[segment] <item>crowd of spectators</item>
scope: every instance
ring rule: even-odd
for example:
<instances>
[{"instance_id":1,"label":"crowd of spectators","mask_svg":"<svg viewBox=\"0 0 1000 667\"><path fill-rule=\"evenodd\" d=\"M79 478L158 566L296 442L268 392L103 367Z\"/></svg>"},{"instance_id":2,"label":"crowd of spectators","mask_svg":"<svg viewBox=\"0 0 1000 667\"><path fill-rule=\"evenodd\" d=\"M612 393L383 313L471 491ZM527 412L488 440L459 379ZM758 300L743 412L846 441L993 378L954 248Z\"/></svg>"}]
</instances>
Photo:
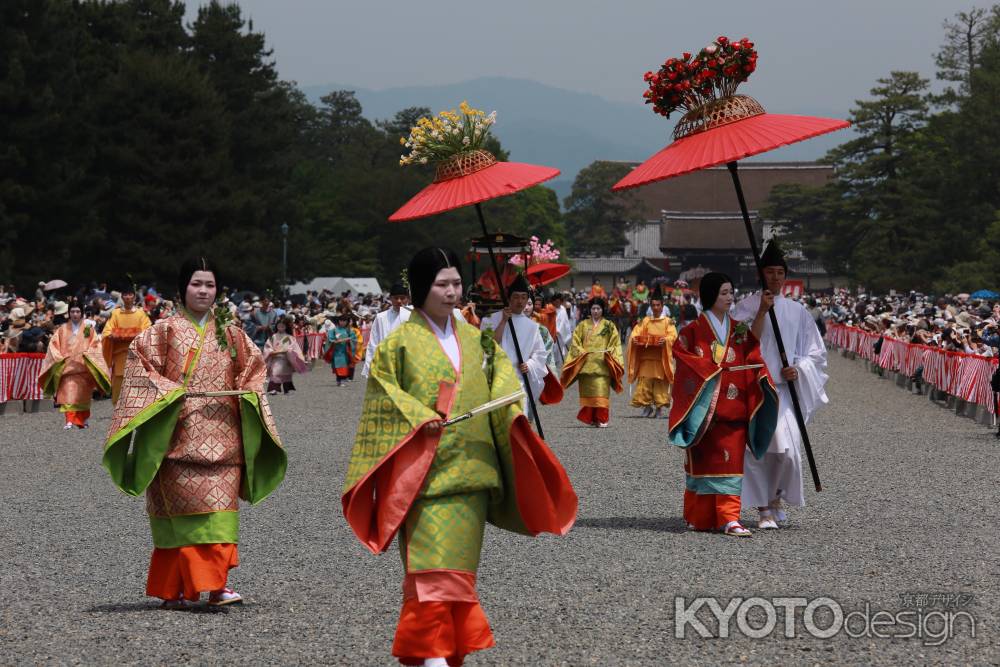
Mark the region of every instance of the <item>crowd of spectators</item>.
<instances>
[{"instance_id":1,"label":"crowd of spectators","mask_svg":"<svg viewBox=\"0 0 1000 667\"><path fill-rule=\"evenodd\" d=\"M1000 356L1000 302L959 295L930 296L918 293L875 295L838 290L831 294L815 294L796 297L809 309L823 333L827 322L835 322L858 327L883 337L989 357ZM277 320L283 320L293 334L326 333L339 313L347 313L352 325L365 332L378 313L390 306L388 295L318 292L273 300L267 296L222 287L221 299L251 338L261 346L274 331ZM44 352L52 332L68 318L69 305L81 304L87 321L100 332L114 308L123 305L122 290L109 290L106 283L94 283L74 291L63 288L47 291L41 283L32 295L18 295L8 286L0 285L0 352ZM634 288L622 282L605 291L597 281L589 290L562 292L572 322L580 321L589 311L584 304L596 295L609 302L611 318L620 320L623 335L633 320L642 316L646 300L641 282ZM664 286L669 312L679 324L697 315L697 294L684 283ZM175 314L175 301L162 295L153 285L136 288L136 305L144 309L152 321ZM468 302L462 310L467 320L478 325L477 305Z\"/></svg>"},{"instance_id":2,"label":"crowd of spectators","mask_svg":"<svg viewBox=\"0 0 1000 667\"><path fill-rule=\"evenodd\" d=\"M855 295L842 291L830 296L810 297L826 320L857 327L885 338L988 357L1000 356L1000 301L973 298L963 294L958 295L932 296L914 292L884 296L861 294Z\"/></svg>"},{"instance_id":3,"label":"crowd of spectators","mask_svg":"<svg viewBox=\"0 0 1000 667\"><path fill-rule=\"evenodd\" d=\"M44 352L55 329L67 321L70 305L81 305L86 323L101 332L114 308L124 306L123 289L109 289L106 283L95 283L77 290L62 288L46 291L42 282L32 295L18 294L9 286L0 284L0 352ZM247 334L261 346L275 330L276 321L284 320L294 334L326 333L338 312L348 313L353 325L366 330L377 313L389 306L388 296L369 294L359 295L348 292L337 295L327 292L313 292L286 299L273 300L266 296L244 291L235 291L222 287L220 300L240 322ZM144 309L152 322L176 314L175 300L160 293L155 286L140 286L135 289L135 305Z\"/></svg>"}]
</instances>

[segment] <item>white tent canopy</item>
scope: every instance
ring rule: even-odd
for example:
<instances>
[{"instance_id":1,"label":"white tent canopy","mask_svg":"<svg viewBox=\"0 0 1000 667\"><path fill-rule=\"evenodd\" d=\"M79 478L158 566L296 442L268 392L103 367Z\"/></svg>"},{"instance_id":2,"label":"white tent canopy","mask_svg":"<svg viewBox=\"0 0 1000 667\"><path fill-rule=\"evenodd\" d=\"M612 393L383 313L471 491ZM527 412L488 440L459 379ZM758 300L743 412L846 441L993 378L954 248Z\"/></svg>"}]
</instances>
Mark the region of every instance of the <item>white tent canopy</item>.
<instances>
[{"instance_id":1,"label":"white tent canopy","mask_svg":"<svg viewBox=\"0 0 1000 667\"><path fill-rule=\"evenodd\" d=\"M372 277L318 277L308 283L297 283L290 286L289 294L303 294L309 291L319 292L325 290L337 295L349 290L355 295L376 294L381 294L382 290L376 278Z\"/></svg>"}]
</instances>

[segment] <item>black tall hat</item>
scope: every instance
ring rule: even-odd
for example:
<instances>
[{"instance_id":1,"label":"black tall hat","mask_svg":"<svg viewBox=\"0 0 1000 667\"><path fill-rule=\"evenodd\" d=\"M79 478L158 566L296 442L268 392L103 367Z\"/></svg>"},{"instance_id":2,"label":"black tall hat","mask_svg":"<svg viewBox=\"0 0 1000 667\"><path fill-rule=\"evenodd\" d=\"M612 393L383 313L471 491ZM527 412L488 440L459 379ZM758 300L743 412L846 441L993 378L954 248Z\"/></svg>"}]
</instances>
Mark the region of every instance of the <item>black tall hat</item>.
<instances>
[{"instance_id":1,"label":"black tall hat","mask_svg":"<svg viewBox=\"0 0 1000 667\"><path fill-rule=\"evenodd\" d=\"M658 283L648 297L650 301L654 300L663 301L664 299L661 287Z\"/></svg>"},{"instance_id":2,"label":"black tall hat","mask_svg":"<svg viewBox=\"0 0 1000 667\"><path fill-rule=\"evenodd\" d=\"M390 288L389 295L392 296L409 296L409 291L405 285L401 281L397 281L392 284Z\"/></svg>"},{"instance_id":3,"label":"black tall hat","mask_svg":"<svg viewBox=\"0 0 1000 667\"><path fill-rule=\"evenodd\" d=\"M511 282L508 286L508 293L521 292L531 294L532 289L524 275L519 273Z\"/></svg>"},{"instance_id":4,"label":"black tall hat","mask_svg":"<svg viewBox=\"0 0 1000 667\"><path fill-rule=\"evenodd\" d=\"M787 274L788 268L784 254L776 239L771 239L761 255L761 268L779 266L784 268Z\"/></svg>"}]
</instances>

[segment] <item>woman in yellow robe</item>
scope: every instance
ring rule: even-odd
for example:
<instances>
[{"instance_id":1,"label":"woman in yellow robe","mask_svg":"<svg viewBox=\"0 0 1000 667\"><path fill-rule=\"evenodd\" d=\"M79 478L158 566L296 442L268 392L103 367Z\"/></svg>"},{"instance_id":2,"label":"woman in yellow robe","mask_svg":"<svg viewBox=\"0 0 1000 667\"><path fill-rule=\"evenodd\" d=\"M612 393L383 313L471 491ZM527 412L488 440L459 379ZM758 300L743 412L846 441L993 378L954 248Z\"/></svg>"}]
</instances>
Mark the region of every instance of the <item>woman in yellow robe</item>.
<instances>
[{"instance_id":1,"label":"woman in yellow robe","mask_svg":"<svg viewBox=\"0 0 1000 667\"><path fill-rule=\"evenodd\" d=\"M579 398L581 408L577 416L580 421L598 427L608 427L610 418L610 389L620 394L622 390L623 364L621 340L618 330L610 320L606 319L607 303L601 298L593 298L589 304L590 317L584 320L576 327L563 369L561 383L567 389L574 381L579 381Z\"/></svg>"},{"instance_id":2,"label":"woman in yellow robe","mask_svg":"<svg viewBox=\"0 0 1000 667\"><path fill-rule=\"evenodd\" d=\"M166 609L185 609L207 591L209 605L217 606L242 601L241 596L227 586L228 570L238 565L239 502L241 498L255 504L270 494L282 482L287 463L263 389L266 370L260 350L231 318L228 308L212 309L216 292L215 269L206 259L200 258L182 264L177 285L186 305L178 315L162 320L140 334L129 349L120 402L116 405L102 461L118 488L131 496L146 492L146 504L154 545L146 588L147 595L162 598Z\"/></svg>"},{"instance_id":3,"label":"woman in yellow robe","mask_svg":"<svg viewBox=\"0 0 1000 667\"><path fill-rule=\"evenodd\" d=\"M83 321L81 306L74 303L69 309L70 321L59 327L50 341L39 379L39 384L46 396L53 396L65 416L65 429L87 428L93 392L99 388L103 394L109 393L111 388L108 369L104 361L100 338L92 326Z\"/></svg>"},{"instance_id":4,"label":"woman in yellow robe","mask_svg":"<svg viewBox=\"0 0 1000 667\"><path fill-rule=\"evenodd\" d=\"M659 418L664 407L669 406L674 373L672 354L672 345L677 336L677 330L672 320L666 313L662 294L658 285L649 297L649 314L636 324L629 338L628 357L628 383L637 383L631 402L632 407L643 408L643 417Z\"/></svg>"},{"instance_id":5,"label":"woman in yellow robe","mask_svg":"<svg viewBox=\"0 0 1000 667\"><path fill-rule=\"evenodd\" d=\"M380 343L373 356L363 409L342 495L343 513L360 541L374 553L384 552L397 534L404 570L403 603L392 652L404 665L461 665L466 654L493 646L494 639L478 598L476 577L486 523L528 536L544 532L565 534L576 520L577 497L560 462L526 422L518 399L505 407L444 427L443 420L461 415L489 401L517 393L522 388L512 364L496 341L453 314L462 291L458 257L450 249L428 248L416 254L407 271L414 307L411 317Z\"/></svg>"},{"instance_id":6,"label":"woman in yellow robe","mask_svg":"<svg viewBox=\"0 0 1000 667\"><path fill-rule=\"evenodd\" d=\"M151 326L149 318L142 308L135 305L135 288L131 284L122 290L123 306L113 310L102 331L102 344L105 361L112 374L112 403L117 405L124 376L128 349L132 341L143 331Z\"/></svg>"}]
</instances>

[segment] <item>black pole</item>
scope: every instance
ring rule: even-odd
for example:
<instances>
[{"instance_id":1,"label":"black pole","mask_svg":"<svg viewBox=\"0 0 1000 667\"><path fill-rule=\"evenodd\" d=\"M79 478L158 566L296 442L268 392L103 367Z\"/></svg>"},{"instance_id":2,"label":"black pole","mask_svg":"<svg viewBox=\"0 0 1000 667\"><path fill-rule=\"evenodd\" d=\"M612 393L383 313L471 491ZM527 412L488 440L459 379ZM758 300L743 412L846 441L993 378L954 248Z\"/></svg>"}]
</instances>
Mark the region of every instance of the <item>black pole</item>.
<instances>
[{"instance_id":1,"label":"black pole","mask_svg":"<svg viewBox=\"0 0 1000 667\"><path fill-rule=\"evenodd\" d=\"M760 256L737 169L737 162L733 161L726 164L732 177L749 241L754 258L760 283L762 287L761 299L767 287ZM787 382L798 427L802 436L803 443L814 484L817 491L822 491L822 488L796 389L793 381L789 380ZM783 368L789 365L775 311L772 306L768 312Z\"/></svg>"},{"instance_id":2,"label":"black pole","mask_svg":"<svg viewBox=\"0 0 1000 667\"><path fill-rule=\"evenodd\" d=\"M494 251L492 241L486 227L484 216L480 204L476 203L475 207L486 242L492 266L497 282L503 306L506 310L509 305L507 289L503 282ZM527 395L530 407L534 417L538 434L540 438L544 439L543 431L539 413L536 407L534 398L526 372L521 374L524 380L524 388ZM517 358L518 366L524 363L523 356L517 338L516 329L512 320L507 323L514 345Z\"/></svg>"}]
</instances>

